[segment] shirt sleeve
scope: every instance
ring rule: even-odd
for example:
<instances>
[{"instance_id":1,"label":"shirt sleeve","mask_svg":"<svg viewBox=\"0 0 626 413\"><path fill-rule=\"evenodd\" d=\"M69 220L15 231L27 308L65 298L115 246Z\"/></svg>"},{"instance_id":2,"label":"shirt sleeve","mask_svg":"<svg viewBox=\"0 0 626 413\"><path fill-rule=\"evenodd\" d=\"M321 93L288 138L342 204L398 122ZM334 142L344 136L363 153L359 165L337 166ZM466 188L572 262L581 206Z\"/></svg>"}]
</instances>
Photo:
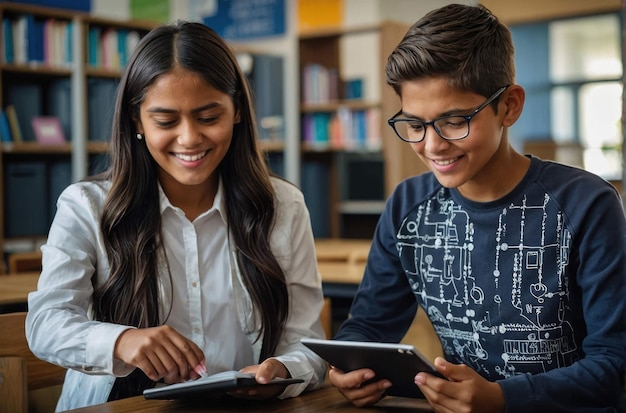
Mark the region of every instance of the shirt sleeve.
<instances>
[{"instance_id":1,"label":"shirt sleeve","mask_svg":"<svg viewBox=\"0 0 626 413\"><path fill-rule=\"evenodd\" d=\"M280 202L276 224L272 237L273 249L285 273L289 295L289 315L282 338L278 345L275 358L283 363L293 378L303 378L305 383L289 385L280 397L284 398L297 396L304 391L318 388L324 380L326 372L326 363L312 351L300 343L301 337L324 338L324 334L320 319L320 314L323 304L323 297L320 275L318 271L314 240L310 223L310 218L302 194L294 187L283 187L288 183L282 183L281 196L287 198Z\"/></svg>"},{"instance_id":2,"label":"shirt sleeve","mask_svg":"<svg viewBox=\"0 0 626 413\"><path fill-rule=\"evenodd\" d=\"M42 272L39 279L37 291L30 293L28 299L28 313L26 323L26 334L31 349L36 356L52 363L91 374L108 374L124 376L130 373L134 368L113 359L114 346L120 334L130 327L94 321L90 317L93 289L92 279L104 274L96 274L96 262L103 259L99 233L99 219L104 191L93 182L70 185L60 196L57 205L57 212L51 226L46 244L42 246Z\"/></svg>"}]
</instances>

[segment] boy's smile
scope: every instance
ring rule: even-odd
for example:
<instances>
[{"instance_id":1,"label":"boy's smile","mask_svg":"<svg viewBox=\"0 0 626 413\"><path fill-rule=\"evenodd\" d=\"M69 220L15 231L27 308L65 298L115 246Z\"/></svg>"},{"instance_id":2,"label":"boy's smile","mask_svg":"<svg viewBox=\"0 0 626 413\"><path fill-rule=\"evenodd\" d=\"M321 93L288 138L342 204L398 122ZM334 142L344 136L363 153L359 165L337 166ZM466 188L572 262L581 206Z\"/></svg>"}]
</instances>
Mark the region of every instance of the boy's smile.
<instances>
[{"instance_id":1,"label":"boy's smile","mask_svg":"<svg viewBox=\"0 0 626 413\"><path fill-rule=\"evenodd\" d=\"M523 100L523 89L513 85L496 100L498 108L497 114L491 104L478 113L470 120L469 135L464 139L449 141L440 137L433 127L427 127L424 141L409 144L413 150L435 175L442 185L449 188L457 188L464 197L475 201L486 202L500 198L514 188L524 175L529 165L529 159L514 152L509 146L505 128L517 121ZM468 115L488 98L475 93L460 91L450 86L447 78L425 78L402 83L401 95L403 117L414 118L427 122L442 116L453 115Z\"/></svg>"}]
</instances>

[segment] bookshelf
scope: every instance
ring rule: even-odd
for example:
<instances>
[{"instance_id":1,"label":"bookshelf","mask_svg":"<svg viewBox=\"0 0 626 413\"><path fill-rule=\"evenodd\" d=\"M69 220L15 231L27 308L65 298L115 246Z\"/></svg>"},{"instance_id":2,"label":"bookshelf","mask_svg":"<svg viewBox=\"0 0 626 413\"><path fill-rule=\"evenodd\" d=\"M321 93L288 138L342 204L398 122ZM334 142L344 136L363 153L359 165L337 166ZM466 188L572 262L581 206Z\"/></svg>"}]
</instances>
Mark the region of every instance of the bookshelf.
<instances>
[{"instance_id":1,"label":"bookshelf","mask_svg":"<svg viewBox=\"0 0 626 413\"><path fill-rule=\"evenodd\" d=\"M72 182L104 167L102 163L108 149L108 139L104 125L110 126L114 99L110 97L114 92L125 60L138 40L155 25L149 21L122 21L100 18L78 11L18 3L0 2L0 19L2 30L0 77L0 108L4 111L9 106L14 106L22 140L3 141L0 145L0 250L6 253L37 248L45 239L55 208L56 199L61 190ZM67 143L58 145L39 144L32 134L31 120L33 116L54 116L59 118ZM100 106L93 108L94 102L98 102Z\"/></svg>"},{"instance_id":2,"label":"bookshelf","mask_svg":"<svg viewBox=\"0 0 626 413\"><path fill-rule=\"evenodd\" d=\"M25 92L33 92L37 98L35 104L28 104L16 113L26 115L20 130L27 130L32 115L58 116L63 127L66 143L59 145L43 145L24 135L20 141L0 142L0 250L6 254L35 250L46 238L49 224L54 216L56 197L65 186L105 167L114 96L123 67L138 40L157 24L149 21L107 19L91 15L85 12L13 2L0 2L0 22L2 33L0 44L0 109L5 110L8 105L16 106L13 101L16 96L23 97ZM282 165L284 139L274 139L269 130L260 143L261 150ZM233 46L235 52L249 55L256 61L270 61L274 66L256 64L257 67L268 67L270 72L275 72L274 67L283 63L248 48ZM27 24L39 26L36 45L30 57L22 40L28 37ZM266 79L267 71L249 74L259 86L268 87ZM20 224L19 219L14 222L15 213L21 218L38 217L25 224L27 231L15 233ZM9 191L27 192L31 197L22 199ZM16 174L20 179L11 182L9 172ZM273 107L282 102L272 102L272 111L281 110ZM267 117L274 114L262 112ZM36 188L43 189L38 195ZM17 25L26 26L18 30Z\"/></svg>"},{"instance_id":3,"label":"bookshelf","mask_svg":"<svg viewBox=\"0 0 626 413\"><path fill-rule=\"evenodd\" d=\"M400 106L399 100L391 88L386 85L384 69L387 57L403 37L409 26L404 23L385 21L375 24L338 28L323 28L299 33L301 145L302 188L310 210L315 236L337 238L371 238L378 218L384 207L384 201L402 179L425 171L425 167L408 146L396 138L385 122Z\"/></svg>"}]
</instances>

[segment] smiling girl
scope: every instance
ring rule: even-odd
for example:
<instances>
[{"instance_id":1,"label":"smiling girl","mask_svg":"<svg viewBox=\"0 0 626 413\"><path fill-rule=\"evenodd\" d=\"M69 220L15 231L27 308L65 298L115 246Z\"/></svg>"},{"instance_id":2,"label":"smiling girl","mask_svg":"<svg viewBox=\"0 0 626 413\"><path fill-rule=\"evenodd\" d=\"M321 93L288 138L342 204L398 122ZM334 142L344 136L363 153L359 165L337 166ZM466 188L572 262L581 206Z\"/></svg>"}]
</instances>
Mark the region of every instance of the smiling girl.
<instances>
[{"instance_id":1,"label":"smiling girl","mask_svg":"<svg viewBox=\"0 0 626 413\"><path fill-rule=\"evenodd\" d=\"M323 337L319 315L323 301L309 216L300 190L286 182L270 175L258 148L253 104L246 80L229 48L213 30L199 23L181 22L156 28L142 39L124 72L117 95L110 147L111 166L105 173L68 187L58 200L57 213L43 249L43 267L37 292L30 294L26 333L32 350L40 358L69 368L57 410L65 410L136 395L159 382L174 383L227 370L253 372L262 384L276 377L298 377L305 381L273 392L259 392L255 397L292 397L322 384L326 364L298 342L301 337Z\"/></svg>"}]
</instances>

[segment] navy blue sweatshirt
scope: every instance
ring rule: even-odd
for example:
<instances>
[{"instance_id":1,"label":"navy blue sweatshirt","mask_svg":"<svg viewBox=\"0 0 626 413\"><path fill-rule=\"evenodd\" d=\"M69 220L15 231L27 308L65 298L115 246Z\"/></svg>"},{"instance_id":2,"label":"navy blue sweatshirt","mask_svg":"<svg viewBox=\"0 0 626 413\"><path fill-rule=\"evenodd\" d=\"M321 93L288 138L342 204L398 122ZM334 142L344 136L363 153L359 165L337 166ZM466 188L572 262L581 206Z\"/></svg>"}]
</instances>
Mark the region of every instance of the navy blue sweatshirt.
<instances>
[{"instance_id":1,"label":"navy blue sweatshirt","mask_svg":"<svg viewBox=\"0 0 626 413\"><path fill-rule=\"evenodd\" d=\"M467 364L484 377L501 385L509 412L615 412L622 408L626 351L626 222L620 197L612 186L597 176L582 170L532 157L528 173L511 193L494 202L478 203L464 199L457 190L442 187L431 172L407 179L398 186L388 201L376 229L363 279L350 311L350 318L343 323L334 339L385 342L398 342L403 338L413 319L418 305L422 307L432 322L448 362Z\"/></svg>"}]
</instances>

